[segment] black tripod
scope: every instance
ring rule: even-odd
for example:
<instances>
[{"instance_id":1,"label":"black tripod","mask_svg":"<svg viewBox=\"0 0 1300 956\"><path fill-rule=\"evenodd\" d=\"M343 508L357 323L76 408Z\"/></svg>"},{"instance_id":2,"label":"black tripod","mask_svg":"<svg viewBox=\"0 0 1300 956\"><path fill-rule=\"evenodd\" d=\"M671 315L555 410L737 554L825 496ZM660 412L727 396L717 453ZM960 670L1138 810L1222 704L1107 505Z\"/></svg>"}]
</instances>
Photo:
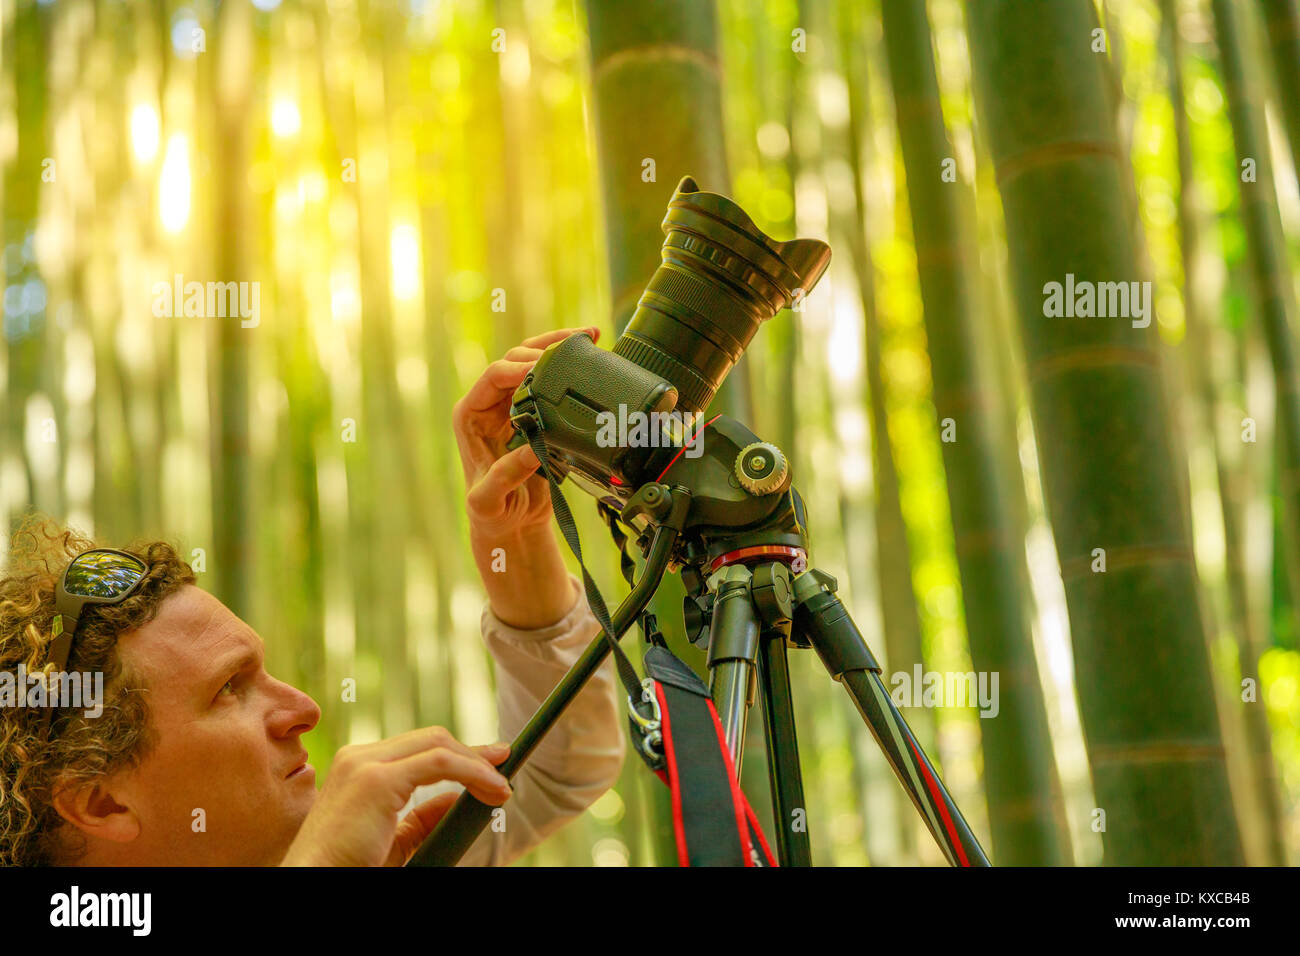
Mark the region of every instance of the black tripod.
<instances>
[{"instance_id":1,"label":"black tripod","mask_svg":"<svg viewBox=\"0 0 1300 956\"><path fill-rule=\"evenodd\" d=\"M881 669L836 593L835 578L806 566L807 538L802 501L791 487L783 453L728 417L720 416L710 422L705 451L699 458L674 458L655 481L644 484L624 501L603 500L635 534L645 558L644 571L610 619L615 641L643 614L671 563L680 568L688 593L684 616L694 644L707 647L710 691L738 775L749 709L761 691L779 862L784 866L811 865L807 826L791 826L805 808L786 648L813 647L833 678L845 687L895 773L949 861L957 866L988 866L990 862L882 683ZM602 630L518 735L499 771L510 779L608 654L611 646ZM494 808L465 793L456 801L408 865L454 866L488 823Z\"/></svg>"}]
</instances>

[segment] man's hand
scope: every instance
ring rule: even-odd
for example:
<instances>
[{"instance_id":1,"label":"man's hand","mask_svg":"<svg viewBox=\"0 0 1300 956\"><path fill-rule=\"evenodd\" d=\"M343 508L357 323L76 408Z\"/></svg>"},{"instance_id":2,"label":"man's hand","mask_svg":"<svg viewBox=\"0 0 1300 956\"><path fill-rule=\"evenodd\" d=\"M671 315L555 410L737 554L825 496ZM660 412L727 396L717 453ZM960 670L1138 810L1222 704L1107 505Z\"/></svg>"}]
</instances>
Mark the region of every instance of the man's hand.
<instances>
[{"instance_id":1,"label":"man's hand","mask_svg":"<svg viewBox=\"0 0 1300 956\"><path fill-rule=\"evenodd\" d=\"M465 477L472 550L494 614L505 624L522 629L534 629L555 623L573 608L576 597L550 524L553 515L546 478L538 472L538 459L527 445L507 452L506 445L513 432L509 420L511 397L548 345L583 331L596 340L600 333L593 327L555 330L526 340L490 366L453 409L453 424Z\"/></svg>"},{"instance_id":2,"label":"man's hand","mask_svg":"<svg viewBox=\"0 0 1300 956\"><path fill-rule=\"evenodd\" d=\"M399 822L398 814L417 787L446 780L460 782L478 800L498 807L512 794L506 779L493 767L508 756L509 746L503 743L471 748L457 741L445 728L430 726L371 744L346 746L338 751L327 781L284 858L281 866L403 866L459 796L456 792L442 794L418 806Z\"/></svg>"}]
</instances>

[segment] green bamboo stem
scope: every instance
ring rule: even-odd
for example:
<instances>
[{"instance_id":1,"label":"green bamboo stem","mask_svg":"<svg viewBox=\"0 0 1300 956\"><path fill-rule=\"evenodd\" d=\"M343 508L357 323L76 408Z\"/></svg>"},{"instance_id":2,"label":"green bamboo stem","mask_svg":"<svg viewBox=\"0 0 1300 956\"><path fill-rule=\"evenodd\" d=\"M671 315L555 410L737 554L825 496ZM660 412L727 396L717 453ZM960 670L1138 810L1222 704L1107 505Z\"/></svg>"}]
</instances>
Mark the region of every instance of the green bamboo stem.
<instances>
[{"instance_id":1,"label":"green bamboo stem","mask_svg":"<svg viewBox=\"0 0 1300 956\"><path fill-rule=\"evenodd\" d=\"M252 597L251 583L255 544L249 436L249 352L254 332L235 320L216 323L214 355L216 386L212 412L212 483L213 564L221 600L238 616L248 616ZM213 72L212 88L217 101L215 120L218 127L213 165L216 250L213 271L224 281L249 281L248 236L253 233L248 199L247 174L250 155L248 114L251 81L239 50L247 55L253 41L249 10L236 5L222 9L212 55L204 55Z\"/></svg>"},{"instance_id":2,"label":"green bamboo stem","mask_svg":"<svg viewBox=\"0 0 1300 956\"><path fill-rule=\"evenodd\" d=\"M912 580L913 558L901 504L900 481L888 424L888 392L883 373L882 336L875 284L875 264L866 227L866 199L863 187L871 162L863 143L868 143L871 124L869 78L863 44L862 18L846 8L840 8L836 29L848 92L848 121L843 143L853 182L853 202L847 214L834 214L834 225L844 238L863 312L864 334L865 399L870 424L876 564L886 659L892 673L912 673L916 664L923 664L922 629ZM938 765L934 713L921 708L901 707L901 711L922 745ZM898 829L902 860L914 861L920 832L913 824L914 809L901 793L894 793L902 826Z\"/></svg>"},{"instance_id":3,"label":"green bamboo stem","mask_svg":"<svg viewBox=\"0 0 1300 956\"><path fill-rule=\"evenodd\" d=\"M1242 217L1260 322L1272 364L1277 402L1277 435L1285 457L1280 478L1284 535L1288 548L1300 548L1300 378L1297 374L1292 316L1294 297L1278 212L1267 134L1258 110L1258 90L1255 76L1248 71L1241 35L1241 11L1232 3L1214 0L1212 7L1237 158L1236 178L1240 195ZM1300 593L1300 567L1288 562L1292 593ZM1254 181L1244 182L1242 164L1252 160L1255 168Z\"/></svg>"},{"instance_id":4,"label":"green bamboo stem","mask_svg":"<svg viewBox=\"0 0 1300 956\"><path fill-rule=\"evenodd\" d=\"M1280 107L1297 177L1300 178L1300 4L1295 0L1259 0L1271 51L1277 103Z\"/></svg>"},{"instance_id":5,"label":"green bamboo stem","mask_svg":"<svg viewBox=\"0 0 1300 956\"><path fill-rule=\"evenodd\" d=\"M3 33L0 57L5 63L5 80L11 84L17 142L4 171L4 209L3 236L6 268L15 270L5 276L5 285L42 279L35 262L12 263L13 254L26 246L37 223L40 192L31 186L33 179L39 183L44 158L49 155L46 121L49 99L47 70L52 10L33 4L22 4L17 7ZM49 309L43 314L6 314L3 338L6 349L6 380L0 417L0 450L22 468L22 496L8 504L6 536L29 507L45 508L52 502L40 486L26 452L26 414L29 397L41 390L41 371L47 348L46 325L50 322Z\"/></svg>"},{"instance_id":6,"label":"green bamboo stem","mask_svg":"<svg viewBox=\"0 0 1300 956\"><path fill-rule=\"evenodd\" d=\"M486 126L501 159L498 169L485 168L482 196L488 207L487 223L491 234L505 237L519 232L527 223L525 208L530 192L527 185L528 167L534 165L529 147L531 141L527 124L527 103L521 93L507 86L502 77L504 55L484 46L478 50L478 63L485 71L483 88L488 92L489 112L497 121ZM523 261L526 236L521 234L515 241L489 243L487 250L490 272L489 288L501 287L507 289L506 312L493 314L495 353L500 354L520 343L532 326L530 313L535 310ZM518 0L493 0L494 22L505 30L507 50L514 44L527 44L527 33Z\"/></svg>"},{"instance_id":7,"label":"green bamboo stem","mask_svg":"<svg viewBox=\"0 0 1300 956\"><path fill-rule=\"evenodd\" d=\"M1016 537L1006 494L999 474L987 373L979 362L979 304L963 249L959 200L964 186L941 180L942 164L953 156L942 114L930 29L924 4L903 0L882 0L882 18L903 157L930 356L937 418L956 422L957 440L942 443L945 469L972 662L978 671L1000 674L1001 709L997 718L979 721L983 741L985 785L995 861L1003 865L1058 865L1070 859L1060 824L1064 817L1024 594L1027 579L1022 542Z\"/></svg>"},{"instance_id":8,"label":"green bamboo stem","mask_svg":"<svg viewBox=\"0 0 1300 956\"><path fill-rule=\"evenodd\" d=\"M1161 0L1160 4L1179 172L1178 214L1186 331L1193 389L1199 396L1215 462L1224 531L1225 563L1231 627L1237 644L1242 676L1260 685L1257 663L1264 647L1249 605L1243 534L1238 508L1237 477L1229 466L1216 424L1220 396L1209 363L1210 343L1205 309L1196 278L1199 274L1200 224L1189 122L1186 112L1183 79L1183 43L1178 24L1178 0ZM1261 696L1243 708L1253 795L1258 804L1269 866L1285 863L1282 814L1266 709Z\"/></svg>"},{"instance_id":9,"label":"green bamboo stem","mask_svg":"<svg viewBox=\"0 0 1300 956\"><path fill-rule=\"evenodd\" d=\"M1137 245L1126 214L1122 164L1102 60L1088 48L1096 12L1089 1L969 3L967 12L978 107L986 125L1003 203L1010 263L1026 355L1045 494L1067 597L1080 710L1103 833L1107 862L1114 864L1241 864L1243 857L1231 796L1207 656L1189 524L1179 493L1180 469L1169 443L1171 422L1164 409L1155 324L1135 327L1129 319L1047 317L1045 285L1073 276L1089 282L1140 281Z\"/></svg>"}]
</instances>

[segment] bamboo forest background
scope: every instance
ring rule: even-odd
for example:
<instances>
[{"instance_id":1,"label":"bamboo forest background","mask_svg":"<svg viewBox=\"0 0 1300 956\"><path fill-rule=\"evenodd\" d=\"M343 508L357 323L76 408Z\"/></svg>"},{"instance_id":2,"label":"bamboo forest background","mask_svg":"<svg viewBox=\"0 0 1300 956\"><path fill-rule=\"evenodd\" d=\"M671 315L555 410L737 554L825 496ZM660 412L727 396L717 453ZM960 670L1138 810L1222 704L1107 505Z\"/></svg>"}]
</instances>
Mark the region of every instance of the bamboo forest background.
<instances>
[{"instance_id":1,"label":"bamboo forest background","mask_svg":"<svg viewBox=\"0 0 1300 956\"><path fill-rule=\"evenodd\" d=\"M720 402L790 452L809 511L815 564L830 571L888 673L999 671L999 716L960 706L904 708L995 863L1296 862L1300 844L1300 657L1294 601L1300 593L1294 271L1300 251L1300 23L1295 0L1071 0L962 4L954 0L664 0L244 1L2 0L0 110L4 235L4 348L0 350L0 506L12 525L35 508L117 544L152 535L177 541L208 587L266 638L268 670L313 694L324 717L304 741L324 774L337 747L440 723L471 744L496 739L492 668L477 631L483 595L469 555L449 409L486 364L526 336L559 326L601 325L610 344L657 262L662 213L681 175L733 197L773 237L819 236L835 250L829 271L802 308L764 324ZM845 695L810 653L791 654L814 861L839 865L943 862ZM631 756L617 786L523 863L636 866L673 862L665 788ZM1042 274L1153 282L1154 323L1043 317ZM175 280L259 283L260 320L154 316L155 285ZM603 593L625 594L614 550L590 503L569 491ZM771 829L759 720L748 741L743 782ZM678 590L659 603L665 623L681 608ZM344 679L357 680L356 703L340 700ZM1092 549L1115 546L1103 572Z\"/></svg>"}]
</instances>

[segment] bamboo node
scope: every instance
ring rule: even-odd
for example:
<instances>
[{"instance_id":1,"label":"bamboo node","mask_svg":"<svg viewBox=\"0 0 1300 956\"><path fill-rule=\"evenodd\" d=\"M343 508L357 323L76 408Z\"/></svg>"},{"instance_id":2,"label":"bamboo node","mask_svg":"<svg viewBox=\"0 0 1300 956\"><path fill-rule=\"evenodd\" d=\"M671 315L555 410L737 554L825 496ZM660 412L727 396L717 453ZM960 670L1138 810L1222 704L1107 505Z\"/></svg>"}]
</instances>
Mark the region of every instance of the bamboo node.
<instances>
[{"instance_id":1,"label":"bamboo node","mask_svg":"<svg viewBox=\"0 0 1300 956\"><path fill-rule=\"evenodd\" d=\"M1094 768L1102 764L1145 764L1179 762L1216 761L1224 759L1225 751L1222 745L1194 741L1162 740L1120 745L1095 745L1088 748L1090 763Z\"/></svg>"},{"instance_id":2,"label":"bamboo node","mask_svg":"<svg viewBox=\"0 0 1300 956\"><path fill-rule=\"evenodd\" d=\"M1106 345L1075 348L1045 356L1032 361L1028 364L1028 374L1032 383L1068 372L1086 369L1104 368L1115 365L1137 365L1155 368L1159 363L1159 356L1156 350L1148 347L1136 347Z\"/></svg>"},{"instance_id":3,"label":"bamboo node","mask_svg":"<svg viewBox=\"0 0 1300 956\"><path fill-rule=\"evenodd\" d=\"M1008 180L1029 170L1088 156L1099 156L1111 158L1122 163L1126 158L1117 144L1113 141L1091 140L1076 140L1050 143L1028 149L1016 155L1002 160L996 164L995 178L1000 188Z\"/></svg>"}]
</instances>

